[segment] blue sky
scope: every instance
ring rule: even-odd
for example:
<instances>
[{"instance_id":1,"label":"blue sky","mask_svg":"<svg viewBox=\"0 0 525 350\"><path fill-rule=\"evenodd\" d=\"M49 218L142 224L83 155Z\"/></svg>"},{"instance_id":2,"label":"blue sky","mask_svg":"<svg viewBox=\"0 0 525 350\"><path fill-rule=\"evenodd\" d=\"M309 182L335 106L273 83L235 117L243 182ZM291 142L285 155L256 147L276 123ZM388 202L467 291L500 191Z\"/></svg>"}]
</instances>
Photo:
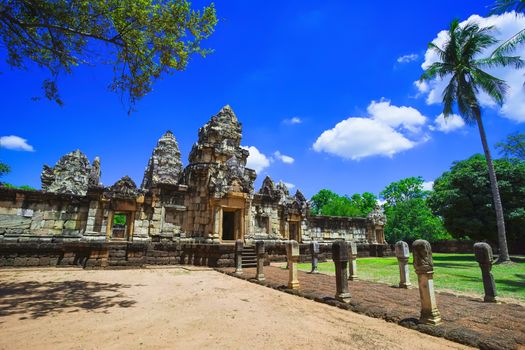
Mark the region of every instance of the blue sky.
<instances>
[{"instance_id":1,"label":"blue sky","mask_svg":"<svg viewBox=\"0 0 525 350\"><path fill-rule=\"evenodd\" d=\"M107 90L112 72L108 66L78 67L70 76L62 76L59 82L65 106L61 107L44 100L34 102L30 98L40 94L40 83L48 74L32 66L27 71L13 70L5 65L5 52L0 47L0 89L1 119L0 136L14 135L27 140L33 151L16 150L5 146L0 149L0 160L9 164L13 170L3 181L40 188L40 174L43 164L53 165L64 154L79 148L91 159L101 156L102 182L109 186L126 174L140 184L147 161L158 138L167 130L172 130L178 140L185 166L199 128L224 105L230 104L243 125L243 145L257 149L270 163L258 173L257 190L265 175L293 184L309 197L324 187L345 194L368 191L377 194L389 183L410 176L420 176L430 182L449 168L452 162L482 151L477 128L449 123L447 133L434 121L442 109L435 97L440 83L418 88L414 83L422 73L421 65L433 58L425 54L428 43L455 18L465 21L473 14L486 15L491 1L432 1L376 2L333 1L324 3L311 1L216 1L219 22L215 34L203 45L215 49L214 53L205 59L195 57L184 72L177 72L156 83L152 92L137 104L135 113L128 116L119 96ZM489 143L494 144L513 131L525 131L525 100L517 93L504 109L485 107L485 120ZM506 18L501 20L501 36L521 21ZM523 75L515 72L511 76L523 80ZM500 72L505 77L512 73Z\"/></svg>"}]
</instances>

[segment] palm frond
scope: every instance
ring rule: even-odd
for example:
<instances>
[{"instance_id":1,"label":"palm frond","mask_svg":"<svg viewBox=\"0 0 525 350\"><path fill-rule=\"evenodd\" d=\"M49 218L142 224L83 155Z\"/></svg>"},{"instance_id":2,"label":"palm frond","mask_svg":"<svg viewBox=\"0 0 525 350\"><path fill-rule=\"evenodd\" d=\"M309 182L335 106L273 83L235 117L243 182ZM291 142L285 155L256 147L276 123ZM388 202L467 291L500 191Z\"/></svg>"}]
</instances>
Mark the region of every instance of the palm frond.
<instances>
[{"instance_id":1,"label":"palm frond","mask_svg":"<svg viewBox=\"0 0 525 350\"><path fill-rule=\"evenodd\" d=\"M475 111L479 109L479 103L476 96L476 89L474 85L470 83L465 74L457 75L457 87L456 102L460 113L466 123L471 124L476 123L476 115Z\"/></svg>"},{"instance_id":2,"label":"palm frond","mask_svg":"<svg viewBox=\"0 0 525 350\"><path fill-rule=\"evenodd\" d=\"M508 89L508 85L504 81L489 74L478 68L474 68L472 74L473 83L478 86L484 91L500 105L502 105L504 101L504 97Z\"/></svg>"},{"instance_id":3,"label":"palm frond","mask_svg":"<svg viewBox=\"0 0 525 350\"><path fill-rule=\"evenodd\" d=\"M525 29L523 29L517 33L507 40L505 41L495 49L491 55L491 57L497 56L501 56L508 53L512 52L520 45L524 43L525 43Z\"/></svg>"},{"instance_id":4,"label":"palm frond","mask_svg":"<svg viewBox=\"0 0 525 350\"><path fill-rule=\"evenodd\" d=\"M446 63L438 62L434 62L428 67L422 75L421 74L420 81L422 81L431 80L435 78L442 78L449 74L453 74L453 66Z\"/></svg>"},{"instance_id":5,"label":"palm frond","mask_svg":"<svg viewBox=\"0 0 525 350\"><path fill-rule=\"evenodd\" d=\"M520 69L525 67L525 61L519 56L506 56L496 55L491 57L474 60L474 65L481 68L485 67L487 68L504 67L511 66L516 69Z\"/></svg>"},{"instance_id":6,"label":"palm frond","mask_svg":"<svg viewBox=\"0 0 525 350\"><path fill-rule=\"evenodd\" d=\"M447 117L452 114L453 114L453 109L457 93L457 80L455 76L453 76L450 81L449 83L443 91L442 98L443 96L443 113L445 117Z\"/></svg>"},{"instance_id":7,"label":"palm frond","mask_svg":"<svg viewBox=\"0 0 525 350\"><path fill-rule=\"evenodd\" d=\"M490 13L493 14L500 14L504 12L514 11L519 12L524 12L525 10L525 0L497 0L492 8Z\"/></svg>"}]
</instances>

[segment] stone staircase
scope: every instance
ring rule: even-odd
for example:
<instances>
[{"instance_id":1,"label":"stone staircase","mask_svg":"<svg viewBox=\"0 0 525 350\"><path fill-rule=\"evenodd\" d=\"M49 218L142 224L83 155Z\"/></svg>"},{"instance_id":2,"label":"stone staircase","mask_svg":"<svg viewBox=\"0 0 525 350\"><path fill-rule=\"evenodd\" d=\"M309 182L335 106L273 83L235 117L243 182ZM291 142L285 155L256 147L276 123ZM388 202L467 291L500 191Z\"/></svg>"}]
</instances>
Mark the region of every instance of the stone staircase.
<instances>
[{"instance_id":1,"label":"stone staircase","mask_svg":"<svg viewBox=\"0 0 525 350\"><path fill-rule=\"evenodd\" d=\"M256 255L255 246L244 246L242 253L242 267L245 268L252 268L257 266L257 259Z\"/></svg>"}]
</instances>

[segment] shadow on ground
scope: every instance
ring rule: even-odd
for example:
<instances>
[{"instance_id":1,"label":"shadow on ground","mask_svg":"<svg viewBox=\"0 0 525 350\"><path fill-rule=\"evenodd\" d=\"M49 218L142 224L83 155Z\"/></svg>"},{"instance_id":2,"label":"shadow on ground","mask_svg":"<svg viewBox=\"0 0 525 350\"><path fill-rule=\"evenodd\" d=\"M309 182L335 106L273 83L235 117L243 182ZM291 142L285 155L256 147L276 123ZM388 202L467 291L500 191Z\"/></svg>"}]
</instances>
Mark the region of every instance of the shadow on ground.
<instances>
[{"instance_id":1,"label":"shadow on ground","mask_svg":"<svg viewBox=\"0 0 525 350\"><path fill-rule=\"evenodd\" d=\"M43 317L51 313L74 312L81 310L104 312L113 307L132 307L136 302L126 298L122 290L131 286L114 283L103 283L74 280L72 281L39 283L34 281L16 282L0 282L0 317L19 314L21 319Z\"/></svg>"}]
</instances>

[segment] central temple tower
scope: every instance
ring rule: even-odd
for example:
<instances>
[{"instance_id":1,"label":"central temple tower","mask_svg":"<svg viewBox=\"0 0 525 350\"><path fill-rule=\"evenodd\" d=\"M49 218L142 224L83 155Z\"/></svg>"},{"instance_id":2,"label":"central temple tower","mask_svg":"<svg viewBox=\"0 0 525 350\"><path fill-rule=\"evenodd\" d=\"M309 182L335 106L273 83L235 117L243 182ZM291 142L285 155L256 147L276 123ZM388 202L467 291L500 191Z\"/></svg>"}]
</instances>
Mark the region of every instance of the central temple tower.
<instances>
[{"instance_id":1,"label":"central temple tower","mask_svg":"<svg viewBox=\"0 0 525 350\"><path fill-rule=\"evenodd\" d=\"M255 171L245 167L249 152L241 147L242 127L230 106L225 106L203 126L199 129L198 140L193 146L189 158L189 165L185 168L183 176L184 184L188 186L188 196L185 204L187 209L187 218L185 222L185 232L191 232L194 237L203 237L206 242L222 243L244 238L249 222L250 209L253 196L253 183L256 177Z\"/></svg>"}]
</instances>

